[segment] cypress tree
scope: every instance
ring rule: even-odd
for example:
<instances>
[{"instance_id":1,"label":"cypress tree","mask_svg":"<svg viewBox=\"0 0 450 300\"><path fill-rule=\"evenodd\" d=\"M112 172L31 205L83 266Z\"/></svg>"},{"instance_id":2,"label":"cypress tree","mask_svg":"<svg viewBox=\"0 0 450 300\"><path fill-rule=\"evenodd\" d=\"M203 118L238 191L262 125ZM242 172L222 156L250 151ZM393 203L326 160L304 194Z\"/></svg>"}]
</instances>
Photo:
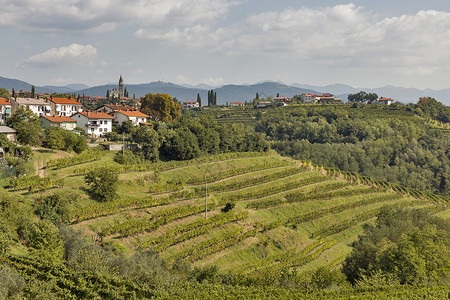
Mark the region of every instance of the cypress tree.
<instances>
[{"instance_id":1,"label":"cypress tree","mask_svg":"<svg viewBox=\"0 0 450 300\"><path fill-rule=\"evenodd\" d=\"M34 98L35 96L35 87L36 86L32 85L31 90L31 98Z\"/></svg>"},{"instance_id":2,"label":"cypress tree","mask_svg":"<svg viewBox=\"0 0 450 300\"><path fill-rule=\"evenodd\" d=\"M201 104L201 98L199 92L197 95L197 102L199 103L199 107L203 106Z\"/></svg>"},{"instance_id":3,"label":"cypress tree","mask_svg":"<svg viewBox=\"0 0 450 300\"><path fill-rule=\"evenodd\" d=\"M217 94L218 93L214 92L214 105L217 105Z\"/></svg>"}]
</instances>

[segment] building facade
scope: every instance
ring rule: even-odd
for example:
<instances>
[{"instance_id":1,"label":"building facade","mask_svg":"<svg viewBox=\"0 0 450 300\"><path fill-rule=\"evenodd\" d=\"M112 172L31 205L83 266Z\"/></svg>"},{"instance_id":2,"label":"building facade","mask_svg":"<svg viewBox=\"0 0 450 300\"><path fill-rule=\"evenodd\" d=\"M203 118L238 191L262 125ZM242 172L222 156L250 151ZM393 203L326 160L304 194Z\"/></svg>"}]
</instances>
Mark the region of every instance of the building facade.
<instances>
[{"instance_id":1,"label":"building facade","mask_svg":"<svg viewBox=\"0 0 450 300\"><path fill-rule=\"evenodd\" d=\"M85 112L79 112L70 117L77 122L77 127L83 128L87 134L91 136L98 137L108 132L112 132L112 123L115 118L105 113Z\"/></svg>"}]
</instances>

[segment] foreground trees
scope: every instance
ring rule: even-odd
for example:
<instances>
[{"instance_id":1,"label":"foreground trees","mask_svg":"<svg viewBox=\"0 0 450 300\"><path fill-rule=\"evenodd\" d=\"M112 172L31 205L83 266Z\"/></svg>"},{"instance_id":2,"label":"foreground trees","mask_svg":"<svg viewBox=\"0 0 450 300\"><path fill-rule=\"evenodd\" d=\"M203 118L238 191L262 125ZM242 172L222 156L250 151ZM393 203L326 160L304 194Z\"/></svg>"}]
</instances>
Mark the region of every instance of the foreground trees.
<instances>
[{"instance_id":1,"label":"foreground trees","mask_svg":"<svg viewBox=\"0 0 450 300\"><path fill-rule=\"evenodd\" d=\"M386 208L378 216L375 226L367 225L364 232L354 244L354 248L351 254L344 262L343 272L350 282L354 283L368 276L383 276L385 280L396 281L402 284L414 284L433 283L449 276L448 264L450 263L450 222L446 220L432 216L424 210L398 209L393 211Z\"/></svg>"}]
</instances>

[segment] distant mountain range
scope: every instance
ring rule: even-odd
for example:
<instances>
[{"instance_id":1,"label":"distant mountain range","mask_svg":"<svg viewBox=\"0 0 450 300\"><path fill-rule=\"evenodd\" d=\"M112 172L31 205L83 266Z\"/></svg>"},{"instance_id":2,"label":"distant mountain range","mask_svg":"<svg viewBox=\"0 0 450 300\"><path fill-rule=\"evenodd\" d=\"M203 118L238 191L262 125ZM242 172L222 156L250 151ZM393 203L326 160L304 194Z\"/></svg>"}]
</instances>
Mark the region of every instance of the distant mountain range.
<instances>
[{"instance_id":1,"label":"distant mountain range","mask_svg":"<svg viewBox=\"0 0 450 300\"><path fill-rule=\"evenodd\" d=\"M348 94L364 91L370 93L375 93L379 96L388 97L406 103L416 103L420 97L428 96L432 97L445 104L450 106L450 89L434 90L431 89L421 90L413 88L407 88L388 86L377 88L357 88L343 84L336 84L324 86L318 86L296 83L288 85L280 82L267 81L249 85L245 84L240 85L236 84L225 85L218 87L214 87L203 84L195 85L179 85L168 82L159 81L143 84L124 84L131 98L132 96L141 97L148 93L166 93L176 98L181 101L195 101L199 93L204 106L207 101L208 90L213 89L217 94L217 100L218 104L225 104L232 101L251 101L258 93L260 98L279 95L281 96L290 97L304 93L313 93L317 94L326 93L331 93L341 98L346 101ZM84 84L73 84L65 86L35 86L36 93L72 93L89 96L106 96L107 90L118 89L117 85L111 84L89 87ZM32 84L19 80L0 77L0 87L4 87L11 91L13 88L17 91L30 91Z\"/></svg>"}]
</instances>

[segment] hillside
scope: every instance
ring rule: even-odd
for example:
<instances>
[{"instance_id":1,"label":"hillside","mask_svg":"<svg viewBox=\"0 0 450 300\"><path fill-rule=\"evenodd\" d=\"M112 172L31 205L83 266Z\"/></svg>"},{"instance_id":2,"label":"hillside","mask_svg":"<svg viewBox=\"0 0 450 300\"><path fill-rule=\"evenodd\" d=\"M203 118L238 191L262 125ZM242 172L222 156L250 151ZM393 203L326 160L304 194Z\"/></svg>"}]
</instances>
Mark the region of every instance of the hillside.
<instances>
[{"instance_id":1,"label":"hillside","mask_svg":"<svg viewBox=\"0 0 450 300\"><path fill-rule=\"evenodd\" d=\"M448 217L448 208L430 198L413 196L406 190L335 170L325 170L308 162L283 158L275 154L263 155L255 153L221 155L178 163L161 163L144 172L120 171L119 182L120 201L95 204L82 189L84 173L92 166L107 165L114 169L122 167L111 160L111 155L103 156L102 160L57 170L47 170L50 178L64 178L64 187L46 191L43 195L53 193L72 199L71 226L96 240L127 252L136 249L152 249L158 252L170 263L183 259L197 266L214 264L224 271L250 272L254 270L279 270L287 266L296 267L303 271L325 265L338 265L350 250L349 244L361 233L361 225L371 221L382 206L401 207L427 207L432 211ZM228 212L221 212L227 203L232 203L236 206ZM205 219L205 179L207 183L207 219Z\"/></svg>"}]
</instances>

